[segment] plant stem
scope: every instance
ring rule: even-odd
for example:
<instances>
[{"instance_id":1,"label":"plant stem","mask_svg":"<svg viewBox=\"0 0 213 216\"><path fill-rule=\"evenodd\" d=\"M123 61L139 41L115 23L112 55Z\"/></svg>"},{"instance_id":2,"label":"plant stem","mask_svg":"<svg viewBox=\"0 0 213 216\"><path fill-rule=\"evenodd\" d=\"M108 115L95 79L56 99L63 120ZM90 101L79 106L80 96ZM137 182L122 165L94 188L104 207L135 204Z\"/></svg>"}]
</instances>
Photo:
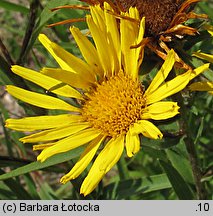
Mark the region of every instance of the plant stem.
<instances>
[{"instance_id":1,"label":"plant stem","mask_svg":"<svg viewBox=\"0 0 213 216\"><path fill-rule=\"evenodd\" d=\"M193 136L191 133L191 128L192 126L188 120L188 114L187 116L188 111L182 101L181 110L183 122L182 123L182 127L185 132L186 137L184 141L185 141L185 144L188 154L191 165L196 188L197 194L197 199L205 199L204 190L202 183L201 184L202 173L199 167L198 159L196 150L193 138Z\"/></svg>"},{"instance_id":2,"label":"plant stem","mask_svg":"<svg viewBox=\"0 0 213 216\"><path fill-rule=\"evenodd\" d=\"M2 52L5 58L10 65L14 64L14 63L11 56L10 55L6 47L0 37L0 49Z\"/></svg>"},{"instance_id":3,"label":"plant stem","mask_svg":"<svg viewBox=\"0 0 213 216\"><path fill-rule=\"evenodd\" d=\"M125 159L123 154L117 164L117 166L119 173L120 180L125 180L129 178L129 173Z\"/></svg>"},{"instance_id":4,"label":"plant stem","mask_svg":"<svg viewBox=\"0 0 213 216\"><path fill-rule=\"evenodd\" d=\"M24 60L26 57L29 51L27 48L29 43L32 36L32 33L34 28L37 15L37 13L39 5L39 0L32 0L31 4L30 5L29 21L27 27L24 38L21 49L19 57L16 63L19 64L23 64Z\"/></svg>"},{"instance_id":5,"label":"plant stem","mask_svg":"<svg viewBox=\"0 0 213 216\"><path fill-rule=\"evenodd\" d=\"M185 140L185 143L187 150L191 165L193 173L194 181L195 181L195 185L197 193L197 199L203 200L204 198L205 200L205 195L203 186L201 182L202 174L198 164L198 160L194 144L193 140L189 137L187 136Z\"/></svg>"},{"instance_id":6,"label":"plant stem","mask_svg":"<svg viewBox=\"0 0 213 216\"><path fill-rule=\"evenodd\" d=\"M194 142L193 138L194 138L193 134L191 133L191 129L192 125L189 123L191 123L189 120L189 111L184 103L184 100L182 95L179 91L174 97L175 99L178 103L180 107L180 113L182 121L181 122L181 127L185 135L186 136L184 140L187 151L192 169L194 179L197 195L197 199L201 200L206 198L205 193L203 185L201 181L202 175L202 173L199 166L198 159ZM176 76L174 70L172 76Z\"/></svg>"}]
</instances>

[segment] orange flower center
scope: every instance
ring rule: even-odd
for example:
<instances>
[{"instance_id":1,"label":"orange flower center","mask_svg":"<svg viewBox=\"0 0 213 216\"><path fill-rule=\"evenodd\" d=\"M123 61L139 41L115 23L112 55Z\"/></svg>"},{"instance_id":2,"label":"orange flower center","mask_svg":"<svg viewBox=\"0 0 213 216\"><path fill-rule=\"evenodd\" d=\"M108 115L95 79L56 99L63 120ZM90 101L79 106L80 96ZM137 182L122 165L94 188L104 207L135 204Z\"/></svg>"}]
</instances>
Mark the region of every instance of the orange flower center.
<instances>
[{"instance_id":1,"label":"orange flower center","mask_svg":"<svg viewBox=\"0 0 213 216\"><path fill-rule=\"evenodd\" d=\"M86 121L90 122L93 127L99 129L107 136L115 137L120 134L125 134L129 129L130 125L137 121L140 117L146 104L143 95L144 91L139 82L134 80L130 77L126 75L121 71L119 74L112 77L98 85L94 91L88 93L88 98L85 102L82 109L82 115L85 120Z\"/></svg>"}]
</instances>

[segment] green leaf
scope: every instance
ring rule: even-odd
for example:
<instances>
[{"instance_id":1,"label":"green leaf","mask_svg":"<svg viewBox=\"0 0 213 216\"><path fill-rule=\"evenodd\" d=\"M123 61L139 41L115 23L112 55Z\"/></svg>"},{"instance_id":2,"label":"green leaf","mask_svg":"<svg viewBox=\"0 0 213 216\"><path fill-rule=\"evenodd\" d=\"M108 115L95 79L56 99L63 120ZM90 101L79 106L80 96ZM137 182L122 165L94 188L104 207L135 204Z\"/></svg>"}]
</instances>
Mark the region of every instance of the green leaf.
<instances>
[{"instance_id":1,"label":"green leaf","mask_svg":"<svg viewBox=\"0 0 213 216\"><path fill-rule=\"evenodd\" d=\"M11 156L13 156L12 146L13 148L13 146L9 139L9 136L6 129L4 125L4 121L2 115L2 113L5 113L6 116L6 110L5 110L3 105L0 101L0 124L2 125L3 131L5 138L5 143L7 147L8 154Z\"/></svg>"},{"instance_id":2,"label":"green leaf","mask_svg":"<svg viewBox=\"0 0 213 216\"><path fill-rule=\"evenodd\" d=\"M140 138L142 146L143 149L143 146L146 146L154 149L161 150L169 148L178 144L181 138L181 136L176 136L178 137L172 138L164 137L163 139L159 140L150 139L142 136Z\"/></svg>"},{"instance_id":3,"label":"green leaf","mask_svg":"<svg viewBox=\"0 0 213 216\"><path fill-rule=\"evenodd\" d=\"M16 199L17 197L15 195L3 181L1 181L0 184L0 200Z\"/></svg>"},{"instance_id":4,"label":"green leaf","mask_svg":"<svg viewBox=\"0 0 213 216\"><path fill-rule=\"evenodd\" d=\"M20 12L24 14L28 14L29 13L29 9L21 5L16 4L3 0L1 0L0 3L0 8L5 8L3 9L10 10Z\"/></svg>"},{"instance_id":5,"label":"green leaf","mask_svg":"<svg viewBox=\"0 0 213 216\"><path fill-rule=\"evenodd\" d=\"M15 192L15 196L16 195L18 199L22 199L27 200L32 199L32 197L30 195L18 181L13 179L6 179L8 180L4 180L4 183L9 187L11 191ZM1 174L5 175L3 173L5 172L0 169L0 174Z\"/></svg>"},{"instance_id":6,"label":"green leaf","mask_svg":"<svg viewBox=\"0 0 213 216\"><path fill-rule=\"evenodd\" d=\"M42 163L38 161L30 163L30 164L23 166L11 171L11 172L1 175L0 176L0 180L4 180L10 178L28 173L33 171L38 170L58 164L72 159L78 157L82 153L83 149L83 147L80 147L68 152L55 155L52 157L43 162Z\"/></svg>"},{"instance_id":7,"label":"green leaf","mask_svg":"<svg viewBox=\"0 0 213 216\"><path fill-rule=\"evenodd\" d=\"M53 190L49 185L49 184L45 182L43 185L42 183L39 193L41 200L56 200L58 199L56 195L55 195Z\"/></svg>"},{"instance_id":8,"label":"green leaf","mask_svg":"<svg viewBox=\"0 0 213 216\"><path fill-rule=\"evenodd\" d=\"M178 171L185 181L189 183L194 184L194 180L192 171L191 166L189 160L189 159L186 155L186 150L184 145L183 143L176 146L166 150L167 157L168 157L173 167Z\"/></svg>"},{"instance_id":9,"label":"green leaf","mask_svg":"<svg viewBox=\"0 0 213 216\"><path fill-rule=\"evenodd\" d=\"M0 85L11 84L13 84L13 80L12 79L10 76L11 74L9 73L10 69L10 65L8 65L8 64L2 56L0 54L0 66L1 64L0 69Z\"/></svg>"},{"instance_id":10,"label":"green leaf","mask_svg":"<svg viewBox=\"0 0 213 216\"><path fill-rule=\"evenodd\" d=\"M209 5L208 2L199 2L198 5L204 13L208 15L211 20L213 21L213 18L212 9Z\"/></svg>"},{"instance_id":11,"label":"green leaf","mask_svg":"<svg viewBox=\"0 0 213 216\"><path fill-rule=\"evenodd\" d=\"M175 192L179 199L184 200L190 200L194 199L194 195L193 195L191 190L188 185L182 177L178 172L172 165L161 160L159 160L160 164L166 173L169 180Z\"/></svg>"},{"instance_id":12,"label":"green leaf","mask_svg":"<svg viewBox=\"0 0 213 216\"><path fill-rule=\"evenodd\" d=\"M41 32L43 28L47 25L48 21L57 13L57 11L53 12L50 10L53 8L64 5L69 4L73 4L73 1L69 0L59 0L61 1L56 0L52 0L50 1L49 1L40 14L38 18L38 20L35 25L34 31L33 31L31 39L28 46L26 50L26 53L28 53L31 49L35 42L38 36Z\"/></svg>"},{"instance_id":13,"label":"green leaf","mask_svg":"<svg viewBox=\"0 0 213 216\"><path fill-rule=\"evenodd\" d=\"M204 117L202 117L201 120L201 122L200 122L198 130L197 135L194 142L194 145L197 145L200 137L201 137L204 127Z\"/></svg>"},{"instance_id":14,"label":"green leaf","mask_svg":"<svg viewBox=\"0 0 213 216\"><path fill-rule=\"evenodd\" d=\"M187 38L186 42L183 46L184 50L188 50L192 48L195 48L195 44L196 45L200 42L202 42L210 39L211 38L210 34L206 31L199 31L199 35L195 36L197 37L191 36L187 36ZM197 50L197 47L196 48Z\"/></svg>"},{"instance_id":15,"label":"green leaf","mask_svg":"<svg viewBox=\"0 0 213 216\"><path fill-rule=\"evenodd\" d=\"M71 194L70 187L71 189L70 184L64 184L60 186L55 192L56 197L58 197L58 199L66 199L67 196L68 198Z\"/></svg>"},{"instance_id":16,"label":"green leaf","mask_svg":"<svg viewBox=\"0 0 213 216\"><path fill-rule=\"evenodd\" d=\"M129 197L129 196L138 194L142 193L146 193L159 190L171 188L171 185L166 175L164 174L159 174L161 175L157 175L136 179L130 179L109 184L108 186L104 187L103 192L103 198L106 199L124 199Z\"/></svg>"},{"instance_id":17,"label":"green leaf","mask_svg":"<svg viewBox=\"0 0 213 216\"><path fill-rule=\"evenodd\" d=\"M39 199L39 195L36 189L36 187L37 189L36 184L30 174L26 174L24 175L23 175L25 182L28 193L29 192L33 199L37 199L37 200Z\"/></svg>"},{"instance_id":18,"label":"green leaf","mask_svg":"<svg viewBox=\"0 0 213 216\"><path fill-rule=\"evenodd\" d=\"M150 155L151 157L157 159L155 158L163 160L167 159L166 156L166 154L164 150L158 150L147 146L143 146L142 148L144 152Z\"/></svg>"}]
</instances>

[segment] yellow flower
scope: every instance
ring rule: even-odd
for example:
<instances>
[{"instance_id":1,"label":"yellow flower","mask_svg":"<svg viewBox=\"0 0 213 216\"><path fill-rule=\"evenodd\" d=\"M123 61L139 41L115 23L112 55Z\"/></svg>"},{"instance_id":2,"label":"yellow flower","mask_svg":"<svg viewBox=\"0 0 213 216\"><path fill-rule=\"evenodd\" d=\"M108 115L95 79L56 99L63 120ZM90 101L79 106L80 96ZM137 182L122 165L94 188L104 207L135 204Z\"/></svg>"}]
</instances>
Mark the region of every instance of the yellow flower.
<instances>
[{"instance_id":1,"label":"yellow flower","mask_svg":"<svg viewBox=\"0 0 213 216\"><path fill-rule=\"evenodd\" d=\"M207 91L211 94L213 94L213 82L207 81L205 82L196 82L190 85L189 88L191 91Z\"/></svg>"},{"instance_id":2,"label":"yellow flower","mask_svg":"<svg viewBox=\"0 0 213 216\"><path fill-rule=\"evenodd\" d=\"M192 56L194 56L207 61L211 63L213 63L213 55L200 52L201 51L196 51L198 52L194 52Z\"/></svg>"},{"instance_id":3,"label":"yellow flower","mask_svg":"<svg viewBox=\"0 0 213 216\"><path fill-rule=\"evenodd\" d=\"M211 94L213 94L213 82L209 81L204 81L200 82L196 82L190 85L189 88L192 91L207 91ZM211 63L213 63L213 55L200 52L200 51L193 53L193 56L195 56L199 58L207 61Z\"/></svg>"},{"instance_id":4,"label":"yellow flower","mask_svg":"<svg viewBox=\"0 0 213 216\"><path fill-rule=\"evenodd\" d=\"M125 148L128 156L131 157L140 150L139 133L151 139L162 139L162 133L150 120L161 120L170 118L178 114L179 107L176 102L161 101L171 95L176 93L184 88L190 80L208 68L208 63L192 71L188 71L167 82L164 82L175 62L175 54L173 50L169 52L166 60L147 89L139 82L138 71L142 61L143 53L141 47L133 49L129 47L142 41L144 32L144 19L139 20L139 14L136 8L130 8L120 19L119 24L114 16L110 13L111 7L107 3L104 10L99 6L91 6L91 14L86 18L89 29L94 41L95 46L75 27L71 27L72 34L78 45L84 59L77 58L49 40L44 34L38 38L59 64L61 68L44 68L41 73L15 65L11 68L13 72L60 96L76 98L79 103L78 108L63 100L55 97L29 91L13 86L7 86L7 91L18 99L31 104L48 109L55 109L68 111L69 113L51 116L28 117L20 119L8 119L5 124L9 128L21 131L35 131L35 133L21 138L23 143L40 143L33 146L34 150L42 150L37 159L42 162L53 155L71 150L80 146L86 145L84 152L71 171L61 178L61 182L65 183L78 177L86 168L92 160L101 145L103 149L99 153L81 187L80 193L86 195L92 192L104 176L119 160Z\"/></svg>"},{"instance_id":5,"label":"yellow flower","mask_svg":"<svg viewBox=\"0 0 213 216\"><path fill-rule=\"evenodd\" d=\"M209 34L211 34L212 37L213 35L213 26L211 25L206 24L205 26L204 24L204 29L206 29L207 30Z\"/></svg>"}]
</instances>

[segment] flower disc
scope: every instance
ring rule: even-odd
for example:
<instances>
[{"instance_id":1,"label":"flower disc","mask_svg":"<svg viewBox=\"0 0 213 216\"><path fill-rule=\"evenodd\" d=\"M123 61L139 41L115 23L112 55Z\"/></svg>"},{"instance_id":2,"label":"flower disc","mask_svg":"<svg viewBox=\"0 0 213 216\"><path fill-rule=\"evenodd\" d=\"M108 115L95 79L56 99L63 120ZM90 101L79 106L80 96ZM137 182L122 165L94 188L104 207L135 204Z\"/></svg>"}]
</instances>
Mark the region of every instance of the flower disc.
<instances>
[{"instance_id":1,"label":"flower disc","mask_svg":"<svg viewBox=\"0 0 213 216\"><path fill-rule=\"evenodd\" d=\"M84 104L82 114L86 121L90 122L92 125L94 127L101 130L105 135L109 136L114 137L121 134L125 134L129 129L130 125L136 122L140 117L143 111L145 104L145 100L143 96L143 90L139 82L134 80L130 77L121 72L117 75L112 77L108 80L101 83L101 85L98 85L94 92L88 93L88 98Z\"/></svg>"}]
</instances>

